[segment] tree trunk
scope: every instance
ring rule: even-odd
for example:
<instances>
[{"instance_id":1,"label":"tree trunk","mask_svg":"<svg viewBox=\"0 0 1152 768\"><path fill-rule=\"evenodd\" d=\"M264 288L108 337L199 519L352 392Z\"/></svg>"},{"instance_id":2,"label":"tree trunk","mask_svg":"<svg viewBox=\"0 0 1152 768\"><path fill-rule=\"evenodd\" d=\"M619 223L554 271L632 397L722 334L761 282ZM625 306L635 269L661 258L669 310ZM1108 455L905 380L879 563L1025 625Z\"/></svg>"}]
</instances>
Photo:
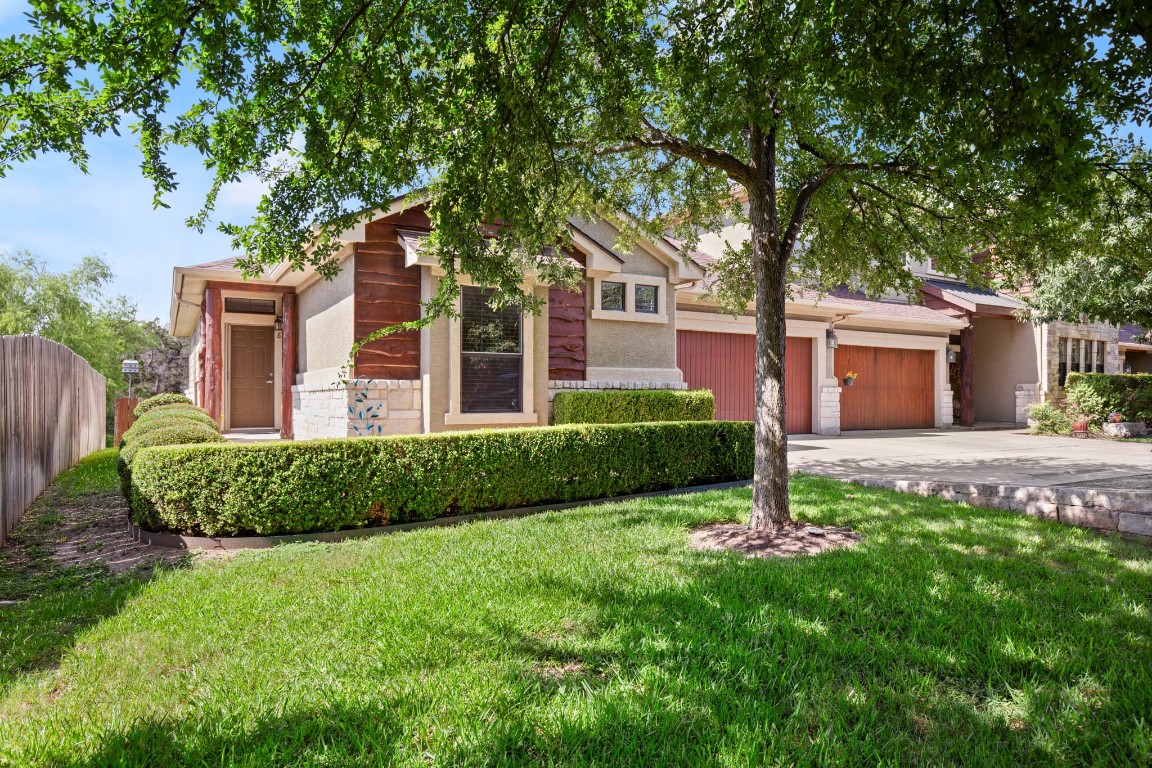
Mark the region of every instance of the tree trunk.
<instances>
[{"instance_id":1,"label":"tree trunk","mask_svg":"<svg viewBox=\"0 0 1152 768\"><path fill-rule=\"evenodd\" d=\"M779 239L775 208L774 186L750 184L748 190L756 307L755 363L755 448L753 500L750 528L776 532L791 522L789 510L785 383L785 353L786 333L785 312L787 257ZM774 173L766 173L769 183L774 184Z\"/></svg>"}]
</instances>

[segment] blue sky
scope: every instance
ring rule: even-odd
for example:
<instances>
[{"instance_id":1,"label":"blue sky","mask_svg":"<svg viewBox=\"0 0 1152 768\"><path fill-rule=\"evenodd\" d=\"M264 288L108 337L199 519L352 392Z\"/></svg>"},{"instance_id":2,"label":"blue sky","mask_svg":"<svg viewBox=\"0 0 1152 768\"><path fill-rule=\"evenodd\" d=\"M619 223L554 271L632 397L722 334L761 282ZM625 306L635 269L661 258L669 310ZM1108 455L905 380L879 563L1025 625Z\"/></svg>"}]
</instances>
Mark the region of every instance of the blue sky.
<instances>
[{"instance_id":1,"label":"blue sky","mask_svg":"<svg viewBox=\"0 0 1152 768\"><path fill-rule=\"evenodd\" d=\"M133 298L142 318L158 317L167 324L172 267L232 256L229 238L209 227L202 235L185 226L185 219L199 210L211 178L194 151L175 154L170 159L180 185L177 192L164 198L170 209L153 209L151 184L140 174L140 155L133 135L124 130L122 136L88 140L91 157L87 176L75 168L61 155L46 155L11 170L0 182L0 253L26 249L40 254L56 271L70 268L86 254L96 254L108 260L116 276L113 292ZM264 190L257 180L230 186L223 192L214 218L236 222L249 221ZM0 37L23 30L25 0L0 0Z\"/></svg>"}]
</instances>

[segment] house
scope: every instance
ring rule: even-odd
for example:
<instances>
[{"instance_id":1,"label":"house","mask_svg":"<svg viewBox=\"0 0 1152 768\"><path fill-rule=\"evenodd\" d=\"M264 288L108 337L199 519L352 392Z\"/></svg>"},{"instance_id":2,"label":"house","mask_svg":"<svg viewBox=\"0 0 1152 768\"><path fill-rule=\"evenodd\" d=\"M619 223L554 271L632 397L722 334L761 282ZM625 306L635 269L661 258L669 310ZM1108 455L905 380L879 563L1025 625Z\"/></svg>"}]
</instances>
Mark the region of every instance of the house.
<instances>
[{"instance_id":1,"label":"house","mask_svg":"<svg viewBox=\"0 0 1152 768\"><path fill-rule=\"evenodd\" d=\"M421 302L433 296L444 273L419 247L431 225L422 207L399 199L341 238L339 275L328 281L311 269L292 271L284 264L246 281L232 259L174 269L170 325L173 335L192 338L189 396L217 419L223 430L278 431L282 437L306 438L434 432L453 429L548 424L550 394L565 388L685 388L676 359L676 289L704 278L703 270L683 260L671 242L642 240L626 251L616 246L619 232L607 219L569 222L573 257L585 275L587 291L576 293L526 280L526 286L548 304L541 316L489 309L482 290L461 276L460 320L440 318L425 329L393 335L364 347L356 358L351 381L338 383L353 341L381 328L420 318Z\"/></svg>"},{"instance_id":2,"label":"house","mask_svg":"<svg viewBox=\"0 0 1152 768\"><path fill-rule=\"evenodd\" d=\"M697 253L685 254L671 237L619 248L617 227L606 218L568 222L573 258L585 276L583 291L525 282L547 304L539 317L489 309L482 290L461 277L460 319L440 318L423 330L396 334L361 348L348 381L340 383L352 344L375 330L419 318L421 302L433 296L444 273L420 246L432 227L421 206L399 198L341 238L340 273L327 281L309 267L299 272L282 265L246 281L232 259L174 269L171 322L173 335L192 338L189 396L213 415L225 431L256 430L298 439L548 424L551 396L564 389L707 388L715 393L717 419L753 418L753 307L736 317L719 308L709 291L715 262L749 235L746 226L734 221L701 239ZM921 263L911 266L922 282L920 295L870 298L843 288L825 296L795 290L787 302L786 392L788 432L836 435L842 431L1025 423L1030 403L1062 400L1065 376L1072 371L1148 370L1152 365L1152 347L1137 329L1097 324L1033 324L1016 319L1017 297L970 287ZM849 386L847 372L859 374Z\"/></svg>"}]
</instances>

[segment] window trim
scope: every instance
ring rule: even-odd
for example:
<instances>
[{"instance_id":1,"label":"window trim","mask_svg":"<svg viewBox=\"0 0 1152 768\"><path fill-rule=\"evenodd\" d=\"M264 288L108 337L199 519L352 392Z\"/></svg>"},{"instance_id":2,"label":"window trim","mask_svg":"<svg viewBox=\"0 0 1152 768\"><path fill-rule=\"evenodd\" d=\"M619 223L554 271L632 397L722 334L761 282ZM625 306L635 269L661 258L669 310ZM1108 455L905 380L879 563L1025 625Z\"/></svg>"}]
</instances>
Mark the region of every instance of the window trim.
<instances>
[{"instance_id":1,"label":"window trim","mask_svg":"<svg viewBox=\"0 0 1152 768\"><path fill-rule=\"evenodd\" d=\"M522 410L517 412L462 412L462 364L462 324L459 315L462 309L462 291L456 302L457 317L448 319L448 408L443 417L443 425L448 426L477 426L532 425L539 424L539 416L535 409L535 388L538 375L535 364L535 337L538 318L530 313L522 315L521 330L521 385L522 389L521 404ZM461 287L474 285L465 275L458 276ZM526 290L534 290L533 285L527 282L522 286Z\"/></svg>"},{"instance_id":2,"label":"window trim","mask_svg":"<svg viewBox=\"0 0 1152 768\"><path fill-rule=\"evenodd\" d=\"M524 401L524 320L525 314L521 312L518 330L518 348L516 352L481 352L464 350L463 341L463 326L464 318L461 312L461 347L458 354L457 363L461 369L460 409L462 415L481 414L485 416L498 416L502 414L515 414L523 412L522 408L518 410L481 411L473 410L464 410L463 385L463 364L466 357L479 358L516 358L519 362L519 401L522 405ZM476 286L461 286L461 307L463 303L464 295L467 291L484 291Z\"/></svg>"},{"instance_id":3,"label":"window trim","mask_svg":"<svg viewBox=\"0 0 1152 768\"><path fill-rule=\"evenodd\" d=\"M627 311L628 283L623 281L606 279L598 282L599 289L598 298L598 304L600 309L605 312L617 312L624 313ZM608 285L619 286L621 291L621 305L618 309L610 307L603 307L604 289Z\"/></svg>"},{"instance_id":4,"label":"window trim","mask_svg":"<svg viewBox=\"0 0 1152 768\"><path fill-rule=\"evenodd\" d=\"M655 286L644 283L636 283L632 285L633 303L634 311L638 314L659 315L661 306L659 286ZM653 299L654 307L651 311L640 309L638 301L638 293L641 288L653 288L655 294Z\"/></svg>"},{"instance_id":5,"label":"window trim","mask_svg":"<svg viewBox=\"0 0 1152 768\"><path fill-rule=\"evenodd\" d=\"M590 314L590 319L666 324L671 321L668 311L668 281L666 277L625 273L617 273L607 277L593 277L593 304ZM605 309L601 306L602 292L603 282L625 283L625 311ZM637 312L635 304L635 288L638 284L657 288L657 312Z\"/></svg>"}]
</instances>

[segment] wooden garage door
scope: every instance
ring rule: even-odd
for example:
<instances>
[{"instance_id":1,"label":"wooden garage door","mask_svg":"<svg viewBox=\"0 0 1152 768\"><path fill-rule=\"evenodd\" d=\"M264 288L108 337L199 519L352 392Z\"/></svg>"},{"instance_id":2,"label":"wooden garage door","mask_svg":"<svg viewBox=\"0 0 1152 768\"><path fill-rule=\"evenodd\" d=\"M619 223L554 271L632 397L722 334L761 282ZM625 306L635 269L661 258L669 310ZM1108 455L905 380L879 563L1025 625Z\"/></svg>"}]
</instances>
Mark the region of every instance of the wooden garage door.
<instances>
[{"instance_id":1,"label":"wooden garage door","mask_svg":"<svg viewBox=\"0 0 1152 768\"><path fill-rule=\"evenodd\" d=\"M841 386L841 430L899 429L906 428L930 428L934 426L934 352L930 350L914 350L842 345L835 352L835 374L839 380L850 370L859 374L853 387Z\"/></svg>"},{"instance_id":2,"label":"wooden garage door","mask_svg":"<svg viewBox=\"0 0 1152 768\"><path fill-rule=\"evenodd\" d=\"M749 334L738 334L691 331L678 331L678 363L690 388L711 389L716 400L716 419L750 421L754 419L754 337ZM786 378L787 431L791 434L812 433L812 340L804 337L789 337L787 341L785 364Z\"/></svg>"}]
</instances>

